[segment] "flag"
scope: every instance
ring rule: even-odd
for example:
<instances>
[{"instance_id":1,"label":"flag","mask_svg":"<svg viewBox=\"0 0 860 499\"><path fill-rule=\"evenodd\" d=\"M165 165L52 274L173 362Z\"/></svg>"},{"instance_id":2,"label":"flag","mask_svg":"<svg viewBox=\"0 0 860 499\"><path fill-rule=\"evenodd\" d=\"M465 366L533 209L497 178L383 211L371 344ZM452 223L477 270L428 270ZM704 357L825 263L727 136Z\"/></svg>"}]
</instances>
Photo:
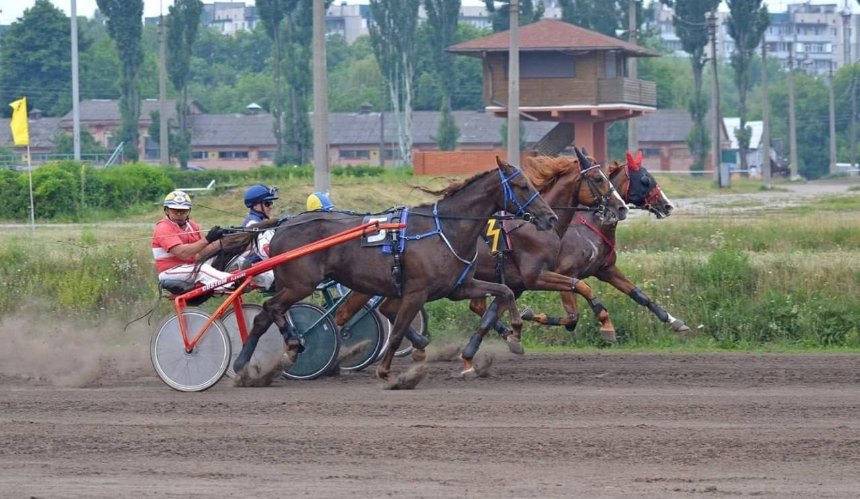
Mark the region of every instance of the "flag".
<instances>
[{"instance_id":1,"label":"flag","mask_svg":"<svg viewBox=\"0 0 860 499\"><path fill-rule=\"evenodd\" d=\"M13 109L13 113L10 125L12 131L13 141L16 146L25 146L29 145L29 135L26 96L9 104Z\"/></svg>"}]
</instances>

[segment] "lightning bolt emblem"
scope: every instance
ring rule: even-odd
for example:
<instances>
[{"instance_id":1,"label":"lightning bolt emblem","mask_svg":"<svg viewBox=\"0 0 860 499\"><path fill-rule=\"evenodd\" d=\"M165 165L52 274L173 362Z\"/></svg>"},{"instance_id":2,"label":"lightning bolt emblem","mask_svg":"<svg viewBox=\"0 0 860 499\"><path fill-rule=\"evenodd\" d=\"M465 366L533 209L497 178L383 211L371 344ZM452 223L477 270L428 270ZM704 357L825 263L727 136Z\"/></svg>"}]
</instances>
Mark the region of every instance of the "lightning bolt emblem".
<instances>
[{"instance_id":1,"label":"lightning bolt emblem","mask_svg":"<svg viewBox=\"0 0 860 499\"><path fill-rule=\"evenodd\" d=\"M497 226L497 220L492 218L488 220L488 225L486 233L487 238L491 240L490 246L490 250L494 253L498 251L498 246L501 235L501 228Z\"/></svg>"}]
</instances>

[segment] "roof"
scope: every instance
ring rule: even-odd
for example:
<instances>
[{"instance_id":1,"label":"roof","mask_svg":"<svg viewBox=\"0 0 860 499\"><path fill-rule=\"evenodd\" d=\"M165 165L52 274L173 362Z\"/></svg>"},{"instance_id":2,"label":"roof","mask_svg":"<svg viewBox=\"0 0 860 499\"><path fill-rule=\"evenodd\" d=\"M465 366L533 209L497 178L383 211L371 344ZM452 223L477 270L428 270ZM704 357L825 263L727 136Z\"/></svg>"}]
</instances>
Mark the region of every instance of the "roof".
<instances>
[{"instance_id":1,"label":"roof","mask_svg":"<svg viewBox=\"0 0 860 499\"><path fill-rule=\"evenodd\" d=\"M634 120L635 125L638 131L638 141L643 142L680 142L685 143L688 135L693 125L692 118L687 110L659 109L652 113L648 113ZM706 117L706 127L711 128L710 112ZM727 135L724 124L721 134L725 139Z\"/></svg>"},{"instance_id":2,"label":"roof","mask_svg":"<svg viewBox=\"0 0 860 499\"><path fill-rule=\"evenodd\" d=\"M519 48L520 52L561 50L570 51L607 50L622 50L627 54L633 56L659 56L659 54L648 49L565 22L551 19L545 19L540 21L522 26L518 28L519 42ZM449 47L445 50L454 53L460 53L470 55L479 55L484 52L509 52L509 31L503 31L481 38L467 41Z\"/></svg>"},{"instance_id":3,"label":"roof","mask_svg":"<svg viewBox=\"0 0 860 499\"><path fill-rule=\"evenodd\" d=\"M28 123L29 139L31 149L53 149L53 139L56 134L61 132L60 125L61 118L41 118L37 119L29 118ZM0 146L12 149L20 146L15 146L13 142L10 125L11 118L0 118Z\"/></svg>"},{"instance_id":4,"label":"roof","mask_svg":"<svg viewBox=\"0 0 860 499\"><path fill-rule=\"evenodd\" d=\"M118 100L100 99L83 100L79 104L80 120L83 122L119 122L121 119ZM141 121L149 121L151 112L160 110L160 102L156 99L142 99L140 117ZM167 113L168 119L176 119L176 100L167 99ZM62 119L64 123L71 123L73 116L73 111L69 111ZM201 111L200 105L193 101L189 103L193 113Z\"/></svg>"},{"instance_id":5,"label":"roof","mask_svg":"<svg viewBox=\"0 0 860 499\"><path fill-rule=\"evenodd\" d=\"M724 126L731 142L730 149L739 150L739 144L735 134L735 130L740 128L740 117L724 117L723 120ZM752 132L749 145L750 148L755 150L759 148L760 146L763 130L763 121L749 121L745 124L751 128L751 132Z\"/></svg>"},{"instance_id":6,"label":"roof","mask_svg":"<svg viewBox=\"0 0 860 499\"><path fill-rule=\"evenodd\" d=\"M262 113L253 115L241 114L217 115L200 114L191 116L192 132L192 147L234 146L275 146L271 114ZM329 116L328 138L331 145L339 146L350 145L374 145L380 142L380 128L383 118L385 125L385 141L390 144L397 141L397 130L393 115L388 111L381 120L380 113L343 113L331 112ZM460 130L459 144L498 144L502 142L501 127L507 120L480 111L454 111L452 114ZM414 111L412 125L414 145L434 144L440 115L439 111ZM536 142L555 126L555 122L538 122L522 121L522 128L527 143Z\"/></svg>"}]
</instances>

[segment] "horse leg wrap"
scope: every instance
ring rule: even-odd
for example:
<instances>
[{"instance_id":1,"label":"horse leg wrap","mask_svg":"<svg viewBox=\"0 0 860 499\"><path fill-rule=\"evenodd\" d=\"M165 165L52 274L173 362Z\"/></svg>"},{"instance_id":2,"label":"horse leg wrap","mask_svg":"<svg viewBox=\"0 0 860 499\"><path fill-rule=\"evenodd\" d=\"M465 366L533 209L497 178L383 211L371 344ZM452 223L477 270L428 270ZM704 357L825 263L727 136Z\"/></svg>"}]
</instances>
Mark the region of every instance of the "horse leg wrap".
<instances>
[{"instance_id":1,"label":"horse leg wrap","mask_svg":"<svg viewBox=\"0 0 860 499\"><path fill-rule=\"evenodd\" d=\"M298 345L298 352L300 353L304 350L304 346L301 344L300 340L294 331L289 321L286 321L283 326L279 327L279 330L284 340L287 345Z\"/></svg>"},{"instance_id":2,"label":"horse leg wrap","mask_svg":"<svg viewBox=\"0 0 860 499\"><path fill-rule=\"evenodd\" d=\"M418 333L410 326L404 334L404 335L416 349L422 350L428 346L430 342L429 338Z\"/></svg>"},{"instance_id":3,"label":"horse leg wrap","mask_svg":"<svg viewBox=\"0 0 860 499\"><path fill-rule=\"evenodd\" d=\"M589 300L589 304L592 310L597 317L601 312L606 310L606 309L600 301L596 299L592 299L594 300Z\"/></svg>"},{"instance_id":4,"label":"horse leg wrap","mask_svg":"<svg viewBox=\"0 0 860 499\"><path fill-rule=\"evenodd\" d=\"M567 319L567 324L565 324L565 329L570 332L574 331L578 323L579 317L578 313L574 312L575 313L569 313Z\"/></svg>"},{"instance_id":5,"label":"horse leg wrap","mask_svg":"<svg viewBox=\"0 0 860 499\"><path fill-rule=\"evenodd\" d=\"M505 325L505 324L500 321L496 321L495 325L495 329L501 338L502 337L506 337L510 334L512 333L511 329Z\"/></svg>"},{"instance_id":6,"label":"horse leg wrap","mask_svg":"<svg viewBox=\"0 0 860 499\"><path fill-rule=\"evenodd\" d=\"M482 317L479 324L479 329L482 331L486 331L497 321L498 313L498 304L495 300L488 308Z\"/></svg>"},{"instance_id":7,"label":"horse leg wrap","mask_svg":"<svg viewBox=\"0 0 860 499\"><path fill-rule=\"evenodd\" d=\"M233 370L238 373L244 368L251 358L261 336L248 336L245 344L239 354L236 358L233 365Z\"/></svg>"},{"instance_id":8,"label":"horse leg wrap","mask_svg":"<svg viewBox=\"0 0 860 499\"><path fill-rule=\"evenodd\" d=\"M663 322L669 322L669 314L660 306L656 303L652 302L638 287L633 289L629 292L629 296L637 303L648 308L653 313Z\"/></svg>"},{"instance_id":9,"label":"horse leg wrap","mask_svg":"<svg viewBox=\"0 0 860 499\"><path fill-rule=\"evenodd\" d=\"M464 349L463 348L462 357L465 359L471 360L476 354L478 350L483 339L483 335L476 332L471 337L468 343Z\"/></svg>"},{"instance_id":10,"label":"horse leg wrap","mask_svg":"<svg viewBox=\"0 0 860 499\"><path fill-rule=\"evenodd\" d=\"M660 305L655 302L651 302L648 306L649 310L655 315L663 322L669 322L669 316L668 312L663 309Z\"/></svg>"}]
</instances>

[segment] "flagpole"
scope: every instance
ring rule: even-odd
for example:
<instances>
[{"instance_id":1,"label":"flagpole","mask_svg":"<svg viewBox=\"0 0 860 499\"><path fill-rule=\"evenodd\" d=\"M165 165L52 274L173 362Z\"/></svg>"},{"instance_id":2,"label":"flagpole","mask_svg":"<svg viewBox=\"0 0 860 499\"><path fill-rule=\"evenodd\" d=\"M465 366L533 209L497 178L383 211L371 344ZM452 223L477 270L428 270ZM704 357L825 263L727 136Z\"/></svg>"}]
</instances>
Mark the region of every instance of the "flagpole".
<instances>
[{"instance_id":1,"label":"flagpole","mask_svg":"<svg viewBox=\"0 0 860 499\"><path fill-rule=\"evenodd\" d=\"M28 143L27 148L27 163L28 167L29 187L30 209L30 218L31 232L35 233L34 210L33 185L32 176L32 171L31 158L30 147Z\"/></svg>"}]
</instances>

